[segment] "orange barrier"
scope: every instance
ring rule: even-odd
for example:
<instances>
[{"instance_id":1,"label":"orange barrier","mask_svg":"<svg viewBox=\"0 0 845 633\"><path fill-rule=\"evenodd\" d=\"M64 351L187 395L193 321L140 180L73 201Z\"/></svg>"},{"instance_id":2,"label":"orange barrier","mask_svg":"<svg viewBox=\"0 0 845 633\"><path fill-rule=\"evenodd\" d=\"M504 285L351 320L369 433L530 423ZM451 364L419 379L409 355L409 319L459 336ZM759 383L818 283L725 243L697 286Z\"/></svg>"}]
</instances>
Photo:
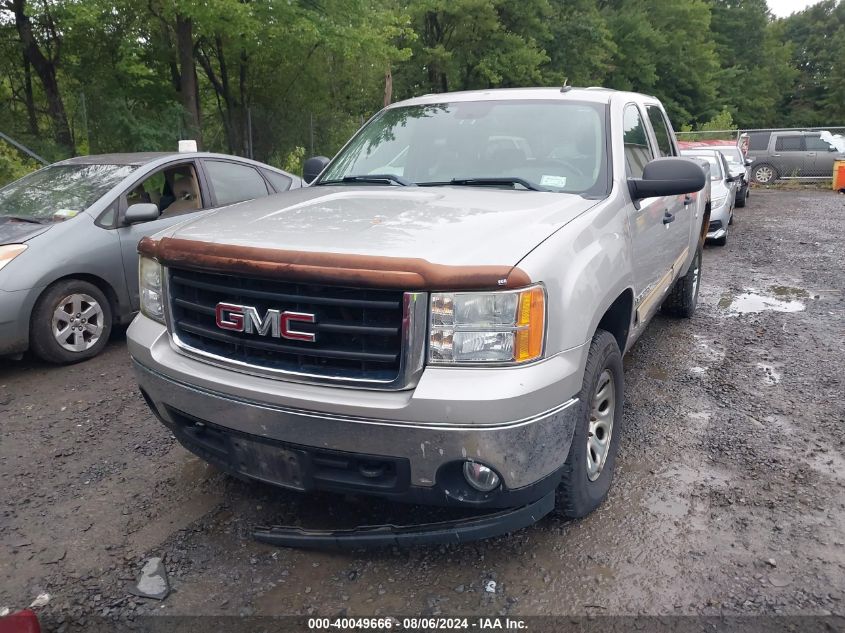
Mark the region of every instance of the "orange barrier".
<instances>
[{"instance_id":1,"label":"orange barrier","mask_svg":"<svg viewBox=\"0 0 845 633\"><path fill-rule=\"evenodd\" d=\"M845 190L845 160L838 160L834 162L832 182L832 187L834 191L841 191Z\"/></svg>"}]
</instances>

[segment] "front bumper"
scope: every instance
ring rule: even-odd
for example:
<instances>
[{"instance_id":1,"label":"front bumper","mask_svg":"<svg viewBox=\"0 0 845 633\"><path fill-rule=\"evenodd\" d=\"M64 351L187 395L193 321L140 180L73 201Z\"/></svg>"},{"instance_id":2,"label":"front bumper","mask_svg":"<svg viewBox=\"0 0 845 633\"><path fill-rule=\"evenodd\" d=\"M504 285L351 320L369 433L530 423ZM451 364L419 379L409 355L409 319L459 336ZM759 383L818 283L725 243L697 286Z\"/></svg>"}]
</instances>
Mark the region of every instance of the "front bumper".
<instances>
[{"instance_id":1,"label":"front bumper","mask_svg":"<svg viewBox=\"0 0 845 633\"><path fill-rule=\"evenodd\" d=\"M727 229L730 219L732 207L731 200L727 199L724 203L715 209L711 210L710 223L706 237L708 239L718 239L722 237L727 233Z\"/></svg>"},{"instance_id":2,"label":"front bumper","mask_svg":"<svg viewBox=\"0 0 845 633\"><path fill-rule=\"evenodd\" d=\"M575 398L561 396L578 393L583 369L581 347L534 365L518 368L475 370L426 369L414 391L381 392L301 384L244 374L197 361L174 350L163 327L141 316L134 321L127 336L139 384L152 409L188 449L233 474L304 490L356 491L416 503L496 508L521 506L543 497L557 485L581 407ZM480 461L497 471L503 483L499 490L484 494L469 487L460 470L467 459ZM273 462L295 455L296 477L255 465L259 462Z\"/></svg>"},{"instance_id":3,"label":"front bumper","mask_svg":"<svg viewBox=\"0 0 845 633\"><path fill-rule=\"evenodd\" d=\"M29 343L29 334L30 318L35 301L43 288L10 291L0 290L0 356L20 353L27 350Z\"/></svg>"}]
</instances>

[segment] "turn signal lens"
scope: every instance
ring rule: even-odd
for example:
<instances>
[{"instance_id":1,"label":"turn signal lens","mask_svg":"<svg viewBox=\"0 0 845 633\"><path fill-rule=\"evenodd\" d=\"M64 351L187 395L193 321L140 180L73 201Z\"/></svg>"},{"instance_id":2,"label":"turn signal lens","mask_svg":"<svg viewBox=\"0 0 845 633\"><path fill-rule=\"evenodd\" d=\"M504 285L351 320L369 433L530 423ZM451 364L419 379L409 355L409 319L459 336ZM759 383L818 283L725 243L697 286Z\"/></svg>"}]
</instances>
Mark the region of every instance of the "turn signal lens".
<instances>
[{"instance_id":1,"label":"turn signal lens","mask_svg":"<svg viewBox=\"0 0 845 633\"><path fill-rule=\"evenodd\" d=\"M519 313L517 323L519 329L516 333L515 356L516 362L524 362L538 358L542 355L545 320L545 293L541 287L534 287L519 294Z\"/></svg>"}]
</instances>

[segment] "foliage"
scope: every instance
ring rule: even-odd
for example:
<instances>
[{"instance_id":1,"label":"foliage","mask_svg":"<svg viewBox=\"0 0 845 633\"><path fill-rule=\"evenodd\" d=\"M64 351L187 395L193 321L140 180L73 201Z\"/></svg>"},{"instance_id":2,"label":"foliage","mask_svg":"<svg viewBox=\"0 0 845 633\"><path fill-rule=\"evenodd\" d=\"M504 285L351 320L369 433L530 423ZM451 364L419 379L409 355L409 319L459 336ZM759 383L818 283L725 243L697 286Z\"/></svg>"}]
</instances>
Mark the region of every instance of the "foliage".
<instances>
[{"instance_id":1,"label":"foliage","mask_svg":"<svg viewBox=\"0 0 845 633\"><path fill-rule=\"evenodd\" d=\"M429 92L534 85L599 85L654 94L664 102L676 129L733 125L744 127L845 124L845 1L825 0L786 19L774 20L764 0L282 0L0 0L0 129L52 161L77 153L171 149L179 138L195 135L205 149L246 155L297 171L306 155L331 154L388 99L400 99ZM6 146L0 155L4 179L17 174L26 162ZM23 15L31 28L30 47L24 47Z\"/></svg>"},{"instance_id":2,"label":"foliage","mask_svg":"<svg viewBox=\"0 0 845 633\"><path fill-rule=\"evenodd\" d=\"M0 142L0 186L17 179L38 168L38 165L33 161L23 157L16 149L6 143Z\"/></svg>"}]
</instances>

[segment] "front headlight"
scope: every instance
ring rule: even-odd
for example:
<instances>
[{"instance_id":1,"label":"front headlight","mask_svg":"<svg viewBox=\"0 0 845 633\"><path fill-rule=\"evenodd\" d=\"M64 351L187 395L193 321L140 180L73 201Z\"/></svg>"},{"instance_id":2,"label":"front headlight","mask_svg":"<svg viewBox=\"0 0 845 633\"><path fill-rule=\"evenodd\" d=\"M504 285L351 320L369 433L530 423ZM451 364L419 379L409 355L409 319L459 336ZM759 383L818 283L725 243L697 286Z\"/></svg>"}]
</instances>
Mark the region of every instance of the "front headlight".
<instances>
[{"instance_id":1,"label":"front headlight","mask_svg":"<svg viewBox=\"0 0 845 633\"><path fill-rule=\"evenodd\" d=\"M722 206L725 202L728 196L726 195L719 197L711 199L711 208L715 209Z\"/></svg>"},{"instance_id":2,"label":"front headlight","mask_svg":"<svg viewBox=\"0 0 845 633\"><path fill-rule=\"evenodd\" d=\"M545 288L539 284L522 290L510 291L444 293L431 293L429 362L433 364L456 364L495 363L506 364L523 363L541 358L543 352L545 329Z\"/></svg>"},{"instance_id":3,"label":"front headlight","mask_svg":"<svg viewBox=\"0 0 845 633\"><path fill-rule=\"evenodd\" d=\"M160 323L164 323L164 303L162 281L162 266L155 260L141 256L139 264L140 309L142 314Z\"/></svg>"},{"instance_id":4,"label":"front headlight","mask_svg":"<svg viewBox=\"0 0 845 633\"><path fill-rule=\"evenodd\" d=\"M27 249L27 245L21 244L11 244L0 246L0 271L11 261Z\"/></svg>"}]
</instances>

